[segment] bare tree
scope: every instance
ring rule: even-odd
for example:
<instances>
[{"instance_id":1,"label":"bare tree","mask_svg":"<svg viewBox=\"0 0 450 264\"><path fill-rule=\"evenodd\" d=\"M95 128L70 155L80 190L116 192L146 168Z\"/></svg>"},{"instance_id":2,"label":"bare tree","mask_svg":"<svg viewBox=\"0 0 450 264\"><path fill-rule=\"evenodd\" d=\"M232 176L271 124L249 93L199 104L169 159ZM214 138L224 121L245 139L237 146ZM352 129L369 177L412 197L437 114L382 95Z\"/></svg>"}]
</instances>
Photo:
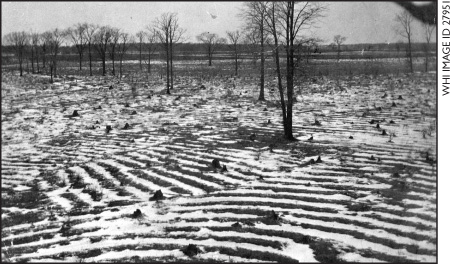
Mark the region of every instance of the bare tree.
<instances>
[{"instance_id":1,"label":"bare tree","mask_svg":"<svg viewBox=\"0 0 450 264\"><path fill-rule=\"evenodd\" d=\"M173 88L173 49L175 44L183 40L182 38L186 31L185 29L181 28L178 22L178 18L176 13L164 13L158 18L154 21L154 25L155 31L158 37L166 52L166 74L167 90L167 94L170 94L170 88Z\"/></svg>"},{"instance_id":2,"label":"bare tree","mask_svg":"<svg viewBox=\"0 0 450 264\"><path fill-rule=\"evenodd\" d=\"M238 75L238 68L239 50L239 44L241 40L241 32L237 30L235 31L228 31L226 32L231 45L232 45L234 55L235 67L235 75Z\"/></svg>"},{"instance_id":3,"label":"bare tree","mask_svg":"<svg viewBox=\"0 0 450 264\"><path fill-rule=\"evenodd\" d=\"M204 32L197 36L197 40L200 41L206 45L206 52L208 60L208 65L211 66L212 64L212 60L213 56L216 51L218 46L227 42L224 38L220 38L217 34L214 33Z\"/></svg>"},{"instance_id":4,"label":"bare tree","mask_svg":"<svg viewBox=\"0 0 450 264\"><path fill-rule=\"evenodd\" d=\"M136 35L137 38L139 43L139 61L140 69L142 72L142 48L146 33L143 31L139 31Z\"/></svg>"},{"instance_id":5,"label":"bare tree","mask_svg":"<svg viewBox=\"0 0 450 264\"><path fill-rule=\"evenodd\" d=\"M395 21L399 23L398 29L397 27L396 29L397 33L402 36L406 38L408 41L407 55L409 59L409 61L410 71L413 72L412 50L411 40L412 34L411 25L413 17L412 16L408 11L405 10L399 14L396 15Z\"/></svg>"},{"instance_id":6,"label":"bare tree","mask_svg":"<svg viewBox=\"0 0 450 264\"><path fill-rule=\"evenodd\" d=\"M267 14L265 18L265 22L273 37L275 48L275 58L279 92L283 117L284 137L288 140L295 140L292 128L292 121L294 97L295 52L296 46L296 40L298 40L300 30L311 28L326 9L319 3L287 1L288 2L273 2L267 6ZM283 87L280 67L279 48L280 44L284 44L286 51L286 89L287 101L284 100L285 92Z\"/></svg>"},{"instance_id":7,"label":"bare tree","mask_svg":"<svg viewBox=\"0 0 450 264\"><path fill-rule=\"evenodd\" d=\"M339 35L335 35L333 39L334 42L333 43L336 47L337 48L337 52L338 56L337 57L337 61L339 61L340 60L341 46L346 39L346 37Z\"/></svg>"},{"instance_id":8,"label":"bare tree","mask_svg":"<svg viewBox=\"0 0 450 264\"><path fill-rule=\"evenodd\" d=\"M111 28L108 26L101 26L97 31L93 37L94 41L94 46L98 53L102 61L102 69L103 67L102 75L105 76L106 74L106 57L108 49L108 46L110 42L111 38Z\"/></svg>"},{"instance_id":9,"label":"bare tree","mask_svg":"<svg viewBox=\"0 0 450 264\"><path fill-rule=\"evenodd\" d=\"M46 69L47 61L47 54L49 50L50 43L52 39L52 33L49 31L45 31L47 32L42 33L40 37L41 37L41 44L42 54L43 64L43 68Z\"/></svg>"},{"instance_id":10,"label":"bare tree","mask_svg":"<svg viewBox=\"0 0 450 264\"><path fill-rule=\"evenodd\" d=\"M92 76L92 46L94 45L95 41L94 37L96 32L99 27L96 25L92 24L88 24L84 32L85 32L85 38L88 49L89 60L89 64L90 76Z\"/></svg>"},{"instance_id":11,"label":"bare tree","mask_svg":"<svg viewBox=\"0 0 450 264\"><path fill-rule=\"evenodd\" d=\"M259 52L254 52L255 45L256 46L257 46L259 42L258 33L256 30L249 30L247 28L244 34L243 42L245 45L244 47L246 51L247 52L252 54L252 61L255 66L259 55Z\"/></svg>"},{"instance_id":12,"label":"bare tree","mask_svg":"<svg viewBox=\"0 0 450 264\"><path fill-rule=\"evenodd\" d=\"M112 71L112 75L115 76L115 60L116 48L119 41L120 35L120 29L116 28L111 28L110 32L111 34L111 36L109 44L109 51L110 59L112 60L112 64L113 68Z\"/></svg>"},{"instance_id":13,"label":"bare tree","mask_svg":"<svg viewBox=\"0 0 450 264\"><path fill-rule=\"evenodd\" d=\"M130 46L130 44L134 42L134 39L132 35L130 35L127 33L121 32L123 33L120 33L118 46L119 64L119 78L121 81L122 75L122 64L125 53L126 53Z\"/></svg>"},{"instance_id":14,"label":"bare tree","mask_svg":"<svg viewBox=\"0 0 450 264\"><path fill-rule=\"evenodd\" d=\"M57 61L59 50L59 49L63 43L66 36L65 32L60 30L57 28L52 31L51 32L51 38L49 44L49 49L52 60L50 62L50 74L51 76L53 71L53 76L56 77L57 71ZM53 82L53 80L51 77L51 82Z\"/></svg>"},{"instance_id":15,"label":"bare tree","mask_svg":"<svg viewBox=\"0 0 450 264\"><path fill-rule=\"evenodd\" d=\"M428 63L430 54L430 48L429 50L431 40L434 35L433 34L434 31L436 26L435 24L425 24L423 25L425 33L426 44L424 44L425 58L425 71L428 72Z\"/></svg>"},{"instance_id":16,"label":"bare tree","mask_svg":"<svg viewBox=\"0 0 450 264\"><path fill-rule=\"evenodd\" d=\"M41 37L39 33L33 32L35 33L31 33L31 38L32 64L32 69L34 74L33 59L33 54L35 55L36 61L37 72L39 73L39 46L41 42Z\"/></svg>"},{"instance_id":17,"label":"bare tree","mask_svg":"<svg viewBox=\"0 0 450 264\"><path fill-rule=\"evenodd\" d=\"M82 68L82 61L83 55L86 45L86 31L88 27L88 23L79 23L75 25L73 26L75 27L68 28L66 33L69 37L71 41L76 48L77 52L79 56L79 69L81 72Z\"/></svg>"},{"instance_id":18,"label":"bare tree","mask_svg":"<svg viewBox=\"0 0 450 264\"><path fill-rule=\"evenodd\" d=\"M144 62L147 64L147 71L149 78L151 74L151 58L154 53L155 53L156 49L157 34L155 29L150 25L149 24L146 28L147 31L145 32L144 36L145 36L147 40L147 44L148 60Z\"/></svg>"},{"instance_id":19,"label":"bare tree","mask_svg":"<svg viewBox=\"0 0 450 264\"><path fill-rule=\"evenodd\" d=\"M252 33L258 35L259 39L260 49L260 92L258 100L265 100L264 91L265 74L264 76L265 68L265 55L264 53L267 34L266 35L265 23L265 19L267 10L268 2L260 1L253 2L244 2L244 8L241 13L240 16L244 18L246 25L247 31Z\"/></svg>"},{"instance_id":20,"label":"bare tree","mask_svg":"<svg viewBox=\"0 0 450 264\"><path fill-rule=\"evenodd\" d=\"M298 56L296 65L300 63L300 57L304 54L303 56L306 58L306 62L308 65L309 61L309 57L314 53L320 53L319 48L319 43L323 42L323 40L319 38L315 37L303 37L297 41L298 49Z\"/></svg>"},{"instance_id":21,"label":"bare tree","mask_svg":"<svg viewBox=\"0 0 450 264\"><path fill-rule=\"evenodd\" d=\"M17 57L19 64L20 76L23 76L23 62L26 45L27 45L29 41L29 37L27 33L24 31L20 31L22 32L12 32L8 34L4 37L5 44L11 45L13 48Z\"/></svg>"}]
</instances>

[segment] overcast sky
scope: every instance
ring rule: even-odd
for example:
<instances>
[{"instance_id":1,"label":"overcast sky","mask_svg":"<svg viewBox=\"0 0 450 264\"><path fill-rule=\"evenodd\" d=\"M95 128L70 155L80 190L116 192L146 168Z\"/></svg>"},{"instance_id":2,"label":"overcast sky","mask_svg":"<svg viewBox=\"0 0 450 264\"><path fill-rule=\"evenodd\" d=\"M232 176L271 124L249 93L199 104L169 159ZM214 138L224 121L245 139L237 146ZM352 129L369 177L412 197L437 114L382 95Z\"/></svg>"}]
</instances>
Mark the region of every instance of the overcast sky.
<instances>
[{"instance_id":1,"label":"overcast sky","mask_svg":"<svg viewBox=\"0 0 450 264\"><path fill-rule=\"evenodd\" d=\"M41 32L56 28L64 29L78 22L86 22L117 27L133 34L143 29L155 19L165 12L178 12L180 25L187 30L188 42L196 42L196 35L206 31L226 37L224 32L241 28L242 22L237 16L243 6L243 2L2 2L2 11L1 26L3 35L13 31L30 30ZM397 4L389 2L369 2L321 2L329 8L313 32L303 32L303 34L322 38L326 43L330 43L334 35L340 34L347 37L346 44L359 43L393 43L403 39L395 31L395 14L403 10ZM413 41L424 41L422 25L419 21L413 21ZM217 16L214 20L211 15Z\"/></svg>"}]
</instances>

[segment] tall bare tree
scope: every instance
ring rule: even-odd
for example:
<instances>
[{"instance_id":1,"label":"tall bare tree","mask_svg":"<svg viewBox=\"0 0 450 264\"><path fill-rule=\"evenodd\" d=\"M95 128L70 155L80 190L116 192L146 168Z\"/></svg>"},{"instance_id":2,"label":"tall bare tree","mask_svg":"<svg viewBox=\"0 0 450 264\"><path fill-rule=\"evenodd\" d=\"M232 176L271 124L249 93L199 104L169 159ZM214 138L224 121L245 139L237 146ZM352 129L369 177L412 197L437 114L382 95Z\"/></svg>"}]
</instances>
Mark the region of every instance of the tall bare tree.
<instances>
[{"instance_id":1,"label":"tall bare tree","mask_svg":"<svg viewBox=\"0 0 450 264\"><path fill-rule=\"evenodd\" d=\"M83 55L86 45L86 31L88 27L88 23L78 23L72 27L67 29L67 34L69 38L75 47L79 56L79 69L81 72L82 68L82 61Z\"/></svg>"},{"instance_id":2,"label":"tall bare tree","mask_svg":"<svg viewBox=\"0 0 450 264\"><path fill-rule=\"evenodd\" d=\"M200 41L206 45L206 52L208 60L208 65L211 66L212 64L212 60L213 56L216 51L218 46L227 42L224 38L220 38L217 34L214 33L204 32L197 36L197 40Z\"/></svg>"},{"instance_id":3,"label":"tall bare tree","mask_svg":"<svg viewBox=\"0 0 450 264\"><path fill-rule=\"evenodd\" d=\"M24 31L20 31L22 32L12 32L8 34L4 37L5 44L10 45L12 46L18 59L19 65L20 76L23 76L23 62L26 45L27 45L29 41L29 37L27 33Z\"/></svg>"},{"instance_id":4,"label":"tall bare tree","mask_svg":"<svg viewBox=\"0 0 450 264\"><path fill-rule=\"evenodd\" d=\"M146 33L146 32L142 31L142 30L135 34L138 40L139 44L138 46L139 50L139 62L141 72L142 70L142 48Z\"/></svg>"},{"instance_id":5,"label":"tall bare tree","mask_svg":"<svg viewBox=\"0 0 450 264\"><path fill-rule=\"evenodd\" d=\"M66 32L58 29L59 28L57 28L52 31L51 32L51 39L49 44L49 49L51 56L52 59L50 63L50 74L51 76L53 71L53 76L56 77L57 71L57 62L59 50L64 41L64 40L66 36ZM53 79L50 80L53 81Z\"/></svg>"},{"instance_id":6,"label":"tall bare tree","mask_svg":"<svg viewBox=\"0 0 450 264\"><path fill-rule=\"evenodd\" d=\"M122 77L122 64L124 56L128 50L130 46L130 44L134 42L134 40L133 36L127 33L122 32L121 34L120 32L118 47L117 46L119 58L119 77L120 81Z\"/></svg>"},{"instance_id":7,"label":"tall bare tree","mask_svg":"<svg viewBox=\"0 0 450 264\"><path fill-rule=\"evenodd\" d=\"M268 30L272 34L275 47L274 49L279 92L283 118L284 136L287 140L295 140L293 135L292 122L294 97L295 51L297 47L296 42L300 36L299 34L301 30L310 29L326 9L319 3L287 1L285 2L273 2L267 6L265 20ZM279 47L282 43L285 47L286 51L286 92L287 102L285 99L285 91L283 85L281 72Z\"/></svg>"},{"instance_id":8,"label":"tall bare tree","mask_svg":"<svg viewBox=\"0 0 450 264\"><path fill-rule=\"evenodd\" d=\"M337 61L339 61L340 60L341 46L346 39L346 37L339 35L335 35L333 39L334 42L333 43L336 47L337 48L337 52L338 56L337 57Z\"/></svg>"},{"instance_id":9,"label":"tall bare tree","mask_svg":"<svg viewBox=\"0 0 450 264\"><path fill-rule=\"evenodd\" d=\"M258 35L259 39L260 49L260 92L258 100L265 100L264 92L265 72L265 45L267 36L265 26L265 18L267 14L267 10L268 2L262 1L254 1L250 2L244 2L244 8L241 12L240 16L245 20L246 24L246 31L251 32Z\"/></svg>"},{"instance_id":10,"label":"tall bare tree","mask_svg":"<svg viewBox=\"0 0 450 264\"><path fill-rule=\"evenodd\" d=\"M109 49L108 49L111 61L112 61L112 67L113 67L112 71L112 75L115 76L115 57L117 45L119 41L120 37L120 29L116 28L111 28L110 32L111 34L111 36L109 44Z\"/></svg>"},{"instance_id":11,"label":"tall bare tree","mask_svg":"<svg viewBox=\"0 0 450 264\"><path fill-rule=\"evenodd\" d=\"M239 45L241 41L241 32L238 30L234 31L227 31L226 33L232 47L234 55L235 69L235 75L238 75L238 68L239 50Z\"/></svg>"},{"instance_id":12,"label":"tall bare tree","mask_svg":"<svg viewBox=\"0 0 450 264\"><path fill-rule=\"evenodd\" d=\"M434 31L436 26L435 24L423 24L424 29L425 33L426 44L424 44L425 58L425 71L428 72L428 63L430 54L430 43L434 35L433 34Z\"/></svg>"},{"instance_id":13,"label":"tall bare tree","mask_svg":"<svg viewBox=\"0 0 450 264\"><path fill-rule=\"evenodd\" d=\"M92 46L94 46L95 42L94 36L99 27L96 25L92 24L88 24L85 30L85 38L88 49L89 63L90 76L92 76Z\"/></svg>"},{"instance_id":14,"label":"tall bare tree","mask_svg":"<svg viewBox=\"0 0 450 264\"><path fill-rule=\"evenodd\" d=\"M411 25L413 18L411 14L407 11L405 10L398 14L397 13L395 20L399 25L396 29L397 33L408 40L407 57L408 55L409 61L409 67L411 72L413 72L412 48L411 42L412 33L412 29Z\"/></svg>"},{"instance_id":15,"label":"tall bare tree","mask_svg":"<svg viewBox=\"0 0 450 264\"><path fill-rule=\"evenodd\" d=\"M176 13L164 13L158 18L154 21L154 27L157 35L160 41L166 52L166 74L167 90L167 94L170 94L170 88L173 88L173 49L175 44L183 40L182 38L186 31L185 29L181 28L178 22L178 18Z\"/></svg>"},{"instance_id":16,"label":"tall bare tree","mask_svg":"<svg viewBox=\"0 0 450 264\"><path fill-rule=\"evenodd\" d=\"M34 74L33 59L33 54L34 54L36 61L36 66L38 74L39 72L39 46L41 42L41 37L39 33L34 32L30 34L31 40L32 57L32 69Z\"/></svg>"},{"instance_id":17,"label":"tall bare tree","mask_svg":"<svg viewBox=\"0 0 450 264\"><path fill-rule=\"evenodd\" d=\"M149 24L146 28L146 31L144 35L147 40L147 52L148 52L147 56L148 56L146 61L145 62L147 65L147 69L148 77L150 77L151 73L151 58L155 52L156 50L157 34L155 29L150 25Z\"/></svg>"},{"instance_id":18,"label":"tall bare tree","mask_svg":"<svg viewBox=\"0 0 450 264\"><path fill-rule=\"evenodd\" d=\"M46 69L47 69L47 56L49 49L50 43L52 39L52 34L50 31L46 31L41 34L41 45L43 64L43 68Z\"/></svg>"},{"instance_id":19,"label":"tall bare tree","mask_svg":"<svg viewBox=\"0 0 450 264\"><path fill-rule=\"evenodd\" d=\"M108 26L103 26L98 29L93 38L94 40L94 46L99 55L101 60L102 60L102 75L105 76L106 74L106 58L108 50L108 46L111 40L112 35L111 32L111 28Z\"/></svg>"}]
</instances>

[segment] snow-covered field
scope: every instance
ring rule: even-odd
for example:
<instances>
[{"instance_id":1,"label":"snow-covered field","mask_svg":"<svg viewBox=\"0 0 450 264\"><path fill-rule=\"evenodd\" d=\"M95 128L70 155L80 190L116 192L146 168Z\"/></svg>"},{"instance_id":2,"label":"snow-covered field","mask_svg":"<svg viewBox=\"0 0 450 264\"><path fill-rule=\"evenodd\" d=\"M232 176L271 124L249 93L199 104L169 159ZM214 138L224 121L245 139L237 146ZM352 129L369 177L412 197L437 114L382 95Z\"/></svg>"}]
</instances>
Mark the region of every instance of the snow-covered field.
<instances>
[{"instance_id":1,"label":"snow-covered field","mask_svg":"<svg viewBox=\"0 0 450 264\"><path fill-rule=\"evenodd\" d=\"M139 261L232 261L327 262L336 261L389 262L436 261L436 169L435 165L436 135L435 74L418 73L398 76L357 76L341 78L339 82L325 78L306 85L294 107L294 132L299 141L287 142L281 139L282 130L280 110L273 101L257 102L257 82L245 78L233 80L224 77L201 83L195 78L177 78L171 95L164 95L164 84L158 80L133 95L129 86L106 77L78 77L58 79L52 84L43 84L39 76L28 75L22 79L4 71L2 78L2 259L12 261ZM199 253L191 256L182 252L189 244L198 245ZM216 158L229 171L213 170L210 164ZM157 202L150 199L160 189L166 198ZM268 87L266 97L272 99L278 98ZM113 129L108 133L104 130L108 124ZM138 208L143 215L132 215ZM71 117L75 109L80 116Z\"/></svg>"}]
</instances>

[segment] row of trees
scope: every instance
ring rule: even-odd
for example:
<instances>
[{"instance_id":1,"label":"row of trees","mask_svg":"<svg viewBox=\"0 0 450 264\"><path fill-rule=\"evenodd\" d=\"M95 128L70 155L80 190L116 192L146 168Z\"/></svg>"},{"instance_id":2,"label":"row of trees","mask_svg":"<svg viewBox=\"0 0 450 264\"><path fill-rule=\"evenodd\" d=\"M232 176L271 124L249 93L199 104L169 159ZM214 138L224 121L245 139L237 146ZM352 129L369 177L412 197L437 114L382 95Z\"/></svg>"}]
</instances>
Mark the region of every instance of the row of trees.
<instances>
[{"instance_id":1,"label":"row of trees","mask_svg":"<svg viewBox=\"0 0 450 264\"><path fill-rule=\"evenodd\" d=\"M113 61L113 72L115 75L115 65L116 53L121 60L129 46L131 38L129 34L123 32L119 29L107 26L101 26L84 23L80 23L65 30L56 29L42 33L13 32L8 34L4 37L4 43L13 47L19 63L20 75L23 76L23 62L25 57L25 53L31 54L30 60L33 73L40 72L40 59L42 64L42 68L48 68L52 81L57 72L57 59L61 46L65 43L69 43L76 47L79 58L79 69L82 70L82 62L84 53L88 49L90 74L92 77L92 61L94 49L96 50L103 63L103 75L106 72L105 63L108 54Z\"/></svg>"},{"instance_id":2,"label":"row of trees","mask_svg":"<svg viewBox=\"0 0 450 264\"><path fill-rule=\"evenodd\" d=\"M242 41L252 44L260 43L259 55L261 66L260 91L259 100L264 100L264 65L267 56L274 56L276 67L278 89L280 94L285 138L289 140L294 139L292 132L292 111L294 99L295 52L300 46L313 42L309 39L300 37L301 30L310 28L317 19L321 17L325 8L319 3L288 1L284 2L246 2L240 16L245 20L244 37L240 31L226 32L234 52L235 71L237 74L239 54L237 45ZM119 55L120 67L120 77L123 56L129 47L130 43L134 42L134 37L116 28L108 26L99 26L91 24L83 23L62 31L57 29L39 34L28 34L24 32L8 34L5 38L5 43L14 46L19 62L21 76L23 70L22 66L24 51L27 46L31 49L32 69L34 73L34 61L39 68L39 58L42 57L44 67L49 66L52 78L56 75L57 55L63 41L70 41L76 48L79 58L79 66L81 71L83 55L86 49L89 55L89 61L90 75L92 75L92 51L96 50L102 62L104 76L106 72L105 63L108 55L112 62L112 74L115 75L115 65L116 55ZM144 46L148 46L148 71L150 72L150 60L156 44L160 45L164 48L166 60L166 86L168 95L173 84L173 57L174 45L183 41L186 30L180 27L177 15L173 13L164 13L152 23L136 35L139 43L140 64L142 68L142 51ZM206 44L209 66L212 62L212 57L218 45L225 44L227 40L213 33L205 32L197 36L198 40ZM285 60L281 60L280 48L284 48ZM270 42L274 48L266 52L265 48ZM282 61L286 62L284 69L282 77ZM49 54L51 59L46 61Z\"/></svg>"},{"instance_id":3,"label":"row of trees","mask_svg":"<svg viewBox=\"0 0 450 264\"><path fill-rule=\"evenodd\" d=\"M229 42L232 49L236 75L238 73L240 52L238 46L242 43L260 46L258 52L253 53L259 57L260 65L260 87L259 100L265 100L264 88L265 80L265 63L268 56L272 57L275 64L277 85L279 92L285 139L294 140L292 124L294 97L294 79L297 72L299 54L304 53L307 59L308 54L317 51L319 39L307 36L303 32L313 28L318 19L322 17L326 9L320 2L306 2L288 1L280 2L259 1L255 2L245 2L240 16L245 22L245 27L241 30L227 32L227 39L220 37L216 33L205 32L197 36L197 40L205 44L208 63L211 67L213 57L218 47ZM107 74L105 66L108 56L112 62L112 74L115 75L115 59L119 58L119 75L122 76L122 62L125 54L132 43L138 43L140 69L142 70L142 61L147 64L147 72L151 73L151 59L158 45L164 49L166 64L166 86L168 95L173 87L173 70L174 46L184 41L186 30L179 25L177 14L173 13L164 13L141 31L134 36L112 27L83 23L62 31L57 29L40 34L34 33L16 32L8 34L5 38L5 43L13 46L19 61L21 76L23 69L22 64L26 47L31 50L31 59L33 73L35 61L39 72L39 58L42 57L42 64L44 68L48 65L50 69L50 76L56 75L57 57L59 49L64 41L68 41L75 46L80 59L79 66L81 71L83 55L86 49L89 55L89 61L90 75L92 75L92 54L95 49L102 61L103 75ZM402 35L406 37L411 47L411 16L406 13L397 17L401 27ZM339 61L342 43L347 39L337 34L334 38L334 45L337 49ZM427 41L430 42L433 29L431 25L427 33ZM410 64L412 69L411 48L409 48ZM141 56L146 48L147 58Z\"/></svg>"},{"instance_id":4,"label":"row of trees","mask_svg":"<svg viewBox=\"0 0 450 264\"><path fill-rule=\"evenodd\" d=\"M151 67L152 57L156 52L158 45L164 49L166 64L166 79L167 93L170 94L170 90L173 86L173 68L174 46L184 41L185 29L181 28L179 24L177 14L173 13L165 13L134 36L114 27L84 23L80 23L64 30L56 29L42 33L14 32L7 34L4 38L4 43L13 47L19 62L20 76L23 76L24 62L27 53L31 62L31 69L33 73L38 72L42 69L48 69L52 81L56 74L58 54L62 45L67 44L75 47L79 61L79 70L82 70L84 56L88 53L90 77L92 76L93 60L93 54L96 53L102 64L102 74L106 75L106 62L109 58L112 63L112 74L116 76L116 62L119 61L119 77L122 78L122 65L124 56L132 44L137 44L139 52L139 64L142 72L142 66L146 64L148 73L151 74ZM205 44L207 57L210 65L219 45L227 44L227 39L219 37L216 33L205 32L196 37L199 41ZM242 39L242 33L238 30L227 32L235 63L235 73L237 76L240 54L239 45ZM147 57L142 57L145 50Z\"/></svg>"},{"instance_id":5,"label":"row of trees","mask_svg":"<svg viewBox=\"0 0 450 264\"><path fill-rule=\"evenodd\" d=\"M52 83L57 71L57 60L60 49L63 44L67 44L75 46L79 60L79 69L82 70L82 61L87 50L89 61L89 72L92 77L92 71L93 53L96 52L102 63L102 74L106 76L106 62L109 58L112 63L112 74L116 76L116 62L119 61L119 76L122 77L122 64L125 53L129 50L131 44L135 42L135 37L117 28L108 26L101 26L93 24L83 23L79 23L71 27L64 30L56 29L42 33L14 32L5 35L3 43L12 46L16 55L19 64L20 76L23 76L23 66L26 53L30 54L31 67L33 73L40 72L40 59L43 69L48 68ZM140 63L142 63L142 47L145 39L145 43L148 48L148 71L150 73L151 57L155 50L157 44L161 45L164 49L166 54L167 82L167 93L170 93L169 88L173 86L173 55L174 45L182 40L185 30L180 27L176 13L164 13L161 17L157 18L154 22L146 27L146 31L141 31L136 35L140 44Z\"/></svg>"}]
</instances>

